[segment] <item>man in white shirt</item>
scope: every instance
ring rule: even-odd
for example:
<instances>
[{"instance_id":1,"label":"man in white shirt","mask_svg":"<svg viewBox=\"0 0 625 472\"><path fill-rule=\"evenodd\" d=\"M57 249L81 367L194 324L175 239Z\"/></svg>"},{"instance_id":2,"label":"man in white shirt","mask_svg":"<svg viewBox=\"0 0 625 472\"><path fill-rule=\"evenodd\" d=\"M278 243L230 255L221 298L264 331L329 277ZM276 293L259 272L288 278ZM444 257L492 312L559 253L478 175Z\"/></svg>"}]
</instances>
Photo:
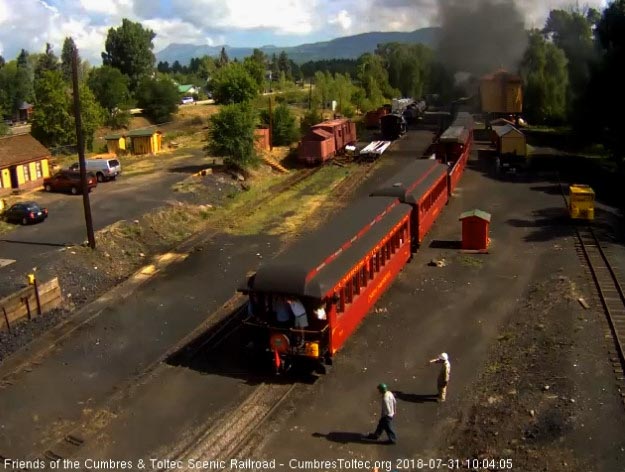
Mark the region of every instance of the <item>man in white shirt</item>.
<instances>
[{"instance_id":1,"label":"man in white shirt","mask_svg":"<svg viewBox=\"0 0 625 472\"><path fill-rule=\"evenodd\" d=\"M396 434L393 427L393 420L396 410L396 400L392 392L388 388L386 384L382 383L378 385L378 391L383 395L381 405L381 416L376 429L375 432L368 435L366 439L372 439L377 440L381 435L385 431L388 437L388 442L392 444L396 444Z\"/></svg>"},{"instance_id":2,"label":"man in white shirt","mask_svg":"<svg viewBox=\"0 0 625 472\"><path fill-rule=\"evenodd\" d=\"M443 352L437 358L430 360L428 364L439 363L437 364L442 364L440 373L437 380L438 398L438 402L445 402L446 398L447 388L450 378L450 372L451 368L448 354Z\"/></svg>"}]
</instances>

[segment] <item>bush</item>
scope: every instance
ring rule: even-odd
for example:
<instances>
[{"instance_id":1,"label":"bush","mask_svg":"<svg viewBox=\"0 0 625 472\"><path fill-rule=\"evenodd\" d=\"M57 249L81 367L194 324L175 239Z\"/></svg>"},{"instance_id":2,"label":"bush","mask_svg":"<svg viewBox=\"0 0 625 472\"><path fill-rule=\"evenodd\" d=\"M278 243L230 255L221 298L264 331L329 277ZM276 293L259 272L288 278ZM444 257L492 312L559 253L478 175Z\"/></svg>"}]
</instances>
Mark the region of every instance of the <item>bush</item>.
<instances>
[{"instance_id":1,"label":"bush","mask_svg":"<svg viewBox=\"0 0 625 472\"><path fill-rule=\"evenodd\" d=\"M211 81L210 86L214 98L217 103L229 104L247 102L252 100L259 94L258 85L242 64L238 63L231 63L217 71Z\"/></svg>"},{"instance_id":2,"label":"bush","mask_svg":"<svg viewBox=\"0 0 625 472\"><path fill-rule=\"evenodd\" d=\"M144 114L157 123L161 123L169 121L173 113L177 111L179 98L178 90L171 80L164 78L159 79L145 78L141 82L136 92L136 97L138 106L144 109Z\"/></svg>"},{"instance_id":3,"label":"bush","mask_svg":"<svg viewBox=\"0 0 625 472\"><path fill-rule=\"evenodd\" d=\"M211 127L209 131L209 140L208 151L217 156L223 156L226 164L235 166L244 169L257 163L258 158L255 152L255 137L254 132L257 120L256 112L246 103L222 106L220 112L210 117Z\"/></svg>"},{"instance_id":4,"label":"bush","mask_svg":"<svg viewBox=\"0 0 625 472\"><path fill-rule=\"evenodd\" d=\"M108 126L113 129L118 129L123 128L128 126L130 122L131 116L130 112L127 110L114 110L113 112L106 114L105 123Z\"/></svg>"},{"instance_id":5,"label":"bush","mask_svg":"<svg viewBox=\"0 0 625 472\"><path fill-rule=\"evenodd\" d=\"M284 146L289 145L299 139L299 132L295 117L286 105L280 104L274 109L272 136L273 145L278 146ZM269 126L269 113L267 109L261 111L261 122Z\"/></svg>"},{"instance_id":6,"label":"bush","mask_svg":"<svg viewBox=\"0 0 625 472\"><path fill-rule=\"evenodd\" d=\"M316 109L312 109L307 112L302 119L301 123L300 128L303 133L307 132L311 126L315 125L323 121L323 118L320 112Z\"/></svg>"}]
</instances>

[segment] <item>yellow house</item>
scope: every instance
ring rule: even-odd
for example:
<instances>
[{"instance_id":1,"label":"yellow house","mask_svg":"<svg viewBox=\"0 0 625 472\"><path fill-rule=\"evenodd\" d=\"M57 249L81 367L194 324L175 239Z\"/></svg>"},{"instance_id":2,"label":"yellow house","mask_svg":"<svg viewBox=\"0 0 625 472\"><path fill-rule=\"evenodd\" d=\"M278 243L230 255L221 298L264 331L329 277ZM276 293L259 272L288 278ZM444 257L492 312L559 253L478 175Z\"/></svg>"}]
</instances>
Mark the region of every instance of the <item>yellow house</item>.
<instances>
[{"instance_id":1,"label":"yellow house","mask_svg":"<svg viewBox=\"0 0 625 472\"><path fill-rule=\"evenodd\" d=\"M44 178L49 177L50 173L49 167L50 151L29 134L0 138L0 194L7 194L17 190L23 190L42 186Z\"/></svg>"},{"instance_id":2,"label":"yellow house","mask_svg":"<svg viewBox=\"0 0 625 472\"><path fill-rule=\"evenodd\" d=\"M131 152L136 155L145 154L155 154L161 151L162 147L162 132L157 130L134 130L128 132L127 135L131 140Z\"/></svg>"},{"instance_id":3,"label":"yellow house","mask_svg":"<svg viewBox=\"0 0 625 472\"><path fill-rule=\"evenodd\" d=\"M495 73L482 77L480 81L480 95L482 111L485 113L494 113L515 114L522 113L523 102L522 79L518 76L510 73L504 70L498 70Z\"/></svg>"},{"instance_id":4,"label":"yellow house","mask_svg":"<svg viewBox=\"0 0 625 472\"><path fill-rule=\"evenodd\" d=\"M113 154L121 154L125 153L127 149L126 142L126 136L123 134L112 134L105 137L108 153Z\"/></svg>"}]
</instances>

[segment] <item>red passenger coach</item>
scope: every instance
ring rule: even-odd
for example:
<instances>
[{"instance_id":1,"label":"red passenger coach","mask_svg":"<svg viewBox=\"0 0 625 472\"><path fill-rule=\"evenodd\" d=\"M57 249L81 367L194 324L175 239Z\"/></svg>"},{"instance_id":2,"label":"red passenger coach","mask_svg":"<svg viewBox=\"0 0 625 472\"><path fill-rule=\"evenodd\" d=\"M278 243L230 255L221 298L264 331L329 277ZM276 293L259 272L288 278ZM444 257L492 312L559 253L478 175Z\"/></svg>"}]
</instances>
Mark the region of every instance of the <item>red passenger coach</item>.
<instances>
[{"instance_id":1,"label":"red passenger coach","mask_svg":"<svg viewBox=\"0 0 625 472\"><path fill-rule=\"evenodd\" d=\"M400 202L410 204L413 208L411 219L411 231L413 247L420 245L431 228L448 200L448 177L447 166L434 160L416 160L407 166L370 195L375 198L381 196L398 198Z\"/></svg>"},{"instance_id":2,"label":"red passenger coach","mask_svg":"<svg viewBox=\"0 0 625 472\"><path fill-rule=\"evenodd\" d=\"M239 290L249 295L248 316L244 322L253 343L271 354L275 367L279 370L295 359L313 360L321 369L343 345L373 305L389 286L410 257L410 206L402 204L395 198L366 198L355 203L344 210L329 224L303 238L273 260L259 268Z\"/></svg>"},{"instance_id":3,"label":"red passenger coach","mask_svg":"<svg viewBox=\"0 0 625 472\"><path fill-rule=\"evenodd\" d=\"M449 166L449 195L454 191L466 167L473 142L473 120L470 114L466 113L459 113L451 126L442 133L438 140L436 152L436 156L439 161Z\"/></svg>"}]
</instances>

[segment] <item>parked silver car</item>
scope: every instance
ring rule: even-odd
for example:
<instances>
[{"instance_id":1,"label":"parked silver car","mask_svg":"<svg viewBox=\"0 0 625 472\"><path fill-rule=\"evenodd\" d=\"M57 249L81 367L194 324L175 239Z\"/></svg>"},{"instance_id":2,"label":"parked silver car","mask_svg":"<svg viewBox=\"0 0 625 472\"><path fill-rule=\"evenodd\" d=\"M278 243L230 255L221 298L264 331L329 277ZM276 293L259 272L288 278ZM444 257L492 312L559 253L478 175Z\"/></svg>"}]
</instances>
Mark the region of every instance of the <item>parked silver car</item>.
<instances>
[{"instance_id":1,"label":"parked silver car","mask_svg":"<svg viewBox=\"0 0 625 472\"><path fill-rule=\"evenodd\" d=\"M110 159L89 159L85 160L87 172L91 172L96 175L98 182L102 182L106 180L113 180L122 172L120 160L113 158ZM71 170L78 171L79 169L79 163L74 163L70 168Z\"/></svg>"}]
</instances>

